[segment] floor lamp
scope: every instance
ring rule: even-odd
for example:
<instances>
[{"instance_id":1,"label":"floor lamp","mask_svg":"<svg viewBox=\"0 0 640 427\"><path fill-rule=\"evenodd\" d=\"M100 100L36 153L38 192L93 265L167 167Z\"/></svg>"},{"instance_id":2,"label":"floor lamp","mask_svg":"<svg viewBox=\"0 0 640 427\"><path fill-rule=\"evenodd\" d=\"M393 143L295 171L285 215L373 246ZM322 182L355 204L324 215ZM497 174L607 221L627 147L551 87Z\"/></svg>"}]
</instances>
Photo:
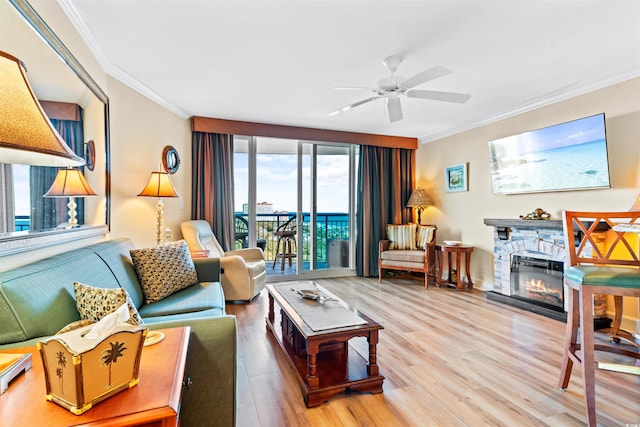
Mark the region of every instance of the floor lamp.
<instances>
[{"instance_id":1,"label":"floor lamp","mask_svg":"<svg viewBox=\"0 0 640 427\"><path fill-rule=\"evenodd\" d=\"M411 208L416 207L418 215L418 224L421 224L421 217L420 219L422 209L432 205L431 200L427 194L426 190L420 188L416 188L412 193L406 205L406 206Z\"/></svg>"},{"instance_id":2,"label":"floor lamp","mask_svg":"<svg viewBox=\"0 0 640 427\"><path fill-rule=\"evenodd\" d=\"M44 195L44 197L68 197L69 201L67 205L69 218L69 227L72 228L78 226L75 197L80 197L95 196L97 195L91 188L82 174L81 170L68 168L59 170L53 183L49 189Z\"/></svg>"},{"instance_id":3,"label":"floor lamp","mask_svg":"<svg viewBox=\"0 0 640 427\"><path fill-rule=\"evenodd\" d=\"M145 187L137 196L150 197L157 197L158 201L156 205L156 245L163 243L162 233L163 225L163 206L162 197L178 198L179 196L172 184L168 173L164 172L152 172L150 178Z\"/></svg>"}]
</instances>

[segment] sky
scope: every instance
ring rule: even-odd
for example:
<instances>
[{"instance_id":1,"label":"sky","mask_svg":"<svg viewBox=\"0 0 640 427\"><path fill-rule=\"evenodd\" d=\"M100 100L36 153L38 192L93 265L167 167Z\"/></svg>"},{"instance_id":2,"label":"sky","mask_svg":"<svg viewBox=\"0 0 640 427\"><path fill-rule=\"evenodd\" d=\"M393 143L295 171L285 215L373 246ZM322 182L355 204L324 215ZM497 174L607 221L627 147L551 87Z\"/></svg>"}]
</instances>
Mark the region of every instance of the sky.
<instances>
[{"instance_id":1,"label":"sky","mask_svg":"<svg viewBox=\"0 0 640 427\"><path fill-rule=\"evenodd\" d=\"M521 155L531 152L536 152L565 147L605 139L605 126L603 113L596 115L564 123L559 124L504 138L491 142L491 144L498 144L502 147L499 152L510 157Z\"/></svg>"},{"instance_id":2,"label":"sky","mask_svg":"<svg viewBox=\"0 0 640 427\"><path fill-rule=\"evenodd\" d=\"M257 174L257 203L265 202L272 203L275 211L296 211L297 205L297 156L292 154L258 154L256 162ZM348 212L348 186L349 170L348 155L331 155L329 156L318 156L317 167L317 208L318 212ZM241 212L243 205L248 199L248 169L246 153L236 153L234 158L235 180L235 212ZM310 168L308 162L309 157L304 155L303 170L303 211L308 212L310 208L309 195L309 180Z\"/></svg>"}]
</instances>

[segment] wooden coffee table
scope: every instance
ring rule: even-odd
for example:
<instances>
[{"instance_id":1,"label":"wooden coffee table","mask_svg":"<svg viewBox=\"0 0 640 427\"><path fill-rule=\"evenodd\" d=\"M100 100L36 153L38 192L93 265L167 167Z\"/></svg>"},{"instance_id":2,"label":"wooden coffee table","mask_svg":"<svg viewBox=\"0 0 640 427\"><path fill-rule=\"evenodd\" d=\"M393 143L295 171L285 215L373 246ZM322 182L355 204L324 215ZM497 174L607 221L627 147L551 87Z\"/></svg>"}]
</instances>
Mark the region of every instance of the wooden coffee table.
<instances>
[{"instance_id":1,"label":"wooden coffee table","mask_svg":"<svg viewBox=\"0 0 640 427\"><path fill-rule=\"evenodd\" d=\"M356 390L364 392L381 393L384 377L380 375L377 363L377 353L378 333L383 327L363 314L349 308L346 303L320 286L312 282L306 282L316 288L318 292L329 299L322 304L318 301L304 301L305 305L294 307L280 292L290 292L300 282L292 282L287 284L266 286L269 298L269 311L266 320L267 327L273 334L296 373L307 408L318 406L333 396L348 390ZM310 323L317 327L317 319L322 317L326 305L332 305L331 309L351 311L350 315L356 314L361 323L321 330L314 330L305 322L305 318L316 317L316 323ZM356 337L366 337L368 344L368 355L362 356L349 341ZM279 313L275 312L275 303L280 307ZM276 325L280 319L280 328ZM290 302L292 296L287 295Z\"/></svg>"}]
</instances>

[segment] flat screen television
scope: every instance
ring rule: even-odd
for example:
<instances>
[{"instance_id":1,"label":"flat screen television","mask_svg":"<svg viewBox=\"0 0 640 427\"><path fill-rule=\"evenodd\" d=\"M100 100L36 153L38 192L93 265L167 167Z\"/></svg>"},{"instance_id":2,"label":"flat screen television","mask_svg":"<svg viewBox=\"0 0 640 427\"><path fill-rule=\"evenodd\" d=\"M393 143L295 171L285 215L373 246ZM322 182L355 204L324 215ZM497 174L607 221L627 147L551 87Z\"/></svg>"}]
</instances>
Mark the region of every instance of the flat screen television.
<instances>
[{"instance_id":1,"label":"flat screen television","mask_svg":"<svg viewBox=\"0 0 640 427\"><path fill-rule=\"evenodd\" d=\"M605 123L605 115L603 113L491 141L489 143L490 169L493 194L510 194L575 190L602 188L609 188L610 184Z\"/></svg>"}]
</instances>

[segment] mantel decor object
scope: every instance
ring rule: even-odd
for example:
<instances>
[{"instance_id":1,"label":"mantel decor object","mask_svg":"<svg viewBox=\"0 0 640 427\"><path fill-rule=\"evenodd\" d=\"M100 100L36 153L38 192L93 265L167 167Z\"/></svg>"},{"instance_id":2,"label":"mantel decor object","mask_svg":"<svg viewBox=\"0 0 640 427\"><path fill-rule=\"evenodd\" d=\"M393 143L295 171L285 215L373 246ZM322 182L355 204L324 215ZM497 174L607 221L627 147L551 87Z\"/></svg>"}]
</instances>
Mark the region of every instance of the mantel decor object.
<instances>
[{"instance_id":1,"label":"mantel decor object","mask_svg":"<svg viewBox=\"0 0 640 427\"><path fill-rule=\"evenodd\" d=\"M549 220L551 219L551 215L547 212L540 208L536 208L534 211L525 215L521 215L519 219L528 220Z\"/></svg>"}]
</instances>

